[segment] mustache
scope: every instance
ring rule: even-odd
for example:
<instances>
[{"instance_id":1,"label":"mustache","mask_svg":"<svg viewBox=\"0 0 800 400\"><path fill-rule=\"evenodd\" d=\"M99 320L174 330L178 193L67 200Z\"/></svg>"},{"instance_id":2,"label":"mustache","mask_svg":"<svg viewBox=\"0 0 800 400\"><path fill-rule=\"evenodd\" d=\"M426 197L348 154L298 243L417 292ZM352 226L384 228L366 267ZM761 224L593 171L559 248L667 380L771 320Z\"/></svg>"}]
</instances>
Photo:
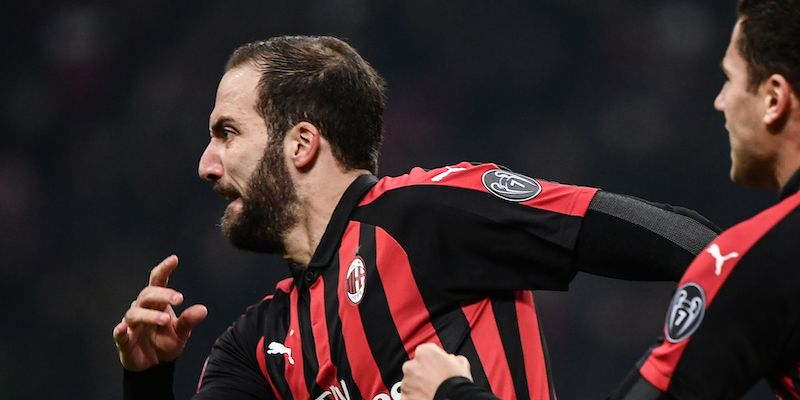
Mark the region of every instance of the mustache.
<instances>
[{"instance_id":1,"label":"mustache","mask_svg":"<svg viewBox=\"0 0 800 400\"><path fill-rule=\"evenodd\" d=\"M233 199L237 198L242 197L240 193L236 189L231 187L226 187L218 182L213 185L212 190L216 193L228 199Z\"/></svg>"}]
</instances>

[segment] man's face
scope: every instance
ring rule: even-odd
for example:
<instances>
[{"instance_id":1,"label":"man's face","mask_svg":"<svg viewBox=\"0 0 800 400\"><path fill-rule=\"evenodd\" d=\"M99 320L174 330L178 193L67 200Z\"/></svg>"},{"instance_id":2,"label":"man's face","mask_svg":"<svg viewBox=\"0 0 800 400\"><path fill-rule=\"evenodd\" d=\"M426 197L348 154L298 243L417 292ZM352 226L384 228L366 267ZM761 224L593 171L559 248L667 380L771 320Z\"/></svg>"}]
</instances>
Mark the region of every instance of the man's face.
<instances>
[{"instance_id":1,"label":"man's face","mask_svg":"<svg viewBox=\"0 0 800 400\"><path fill-rule=\"evenodd\" d=\"M230 200L221 220L221 227L228 240L238 248L260 252L282 253L284 249L283 239L287 231L295 225L297 201L292 181L283 156L283 142L273 135L269 135L265 121L257 111L257 85L261 74L251 66L246 64L228 71L222 78L217 91L215 106L210 117L210 141L200 160L198 171L201 177L214 183L214 190Z\"/></svg>"},{"instance_id":2,"label":"man's face","mask_svg":"<svg viewBox=\"0 0 800 400\"><path fill-rule=\"evenodd\" d=\"M721 63L726 80L714 103L715 108L724 113L726 121L725 127L729 133L732 164L730 174L732 180L736 183L751 186L763 186L769 184L774 154L768 146L768 133L763 119L767 104L764 94L764 85L759 85L755 93L749 89L749 75L746 61L739 50L737 44L741 34L741 20L734 27L729 46Z\"/></svg>"}]
</instances>

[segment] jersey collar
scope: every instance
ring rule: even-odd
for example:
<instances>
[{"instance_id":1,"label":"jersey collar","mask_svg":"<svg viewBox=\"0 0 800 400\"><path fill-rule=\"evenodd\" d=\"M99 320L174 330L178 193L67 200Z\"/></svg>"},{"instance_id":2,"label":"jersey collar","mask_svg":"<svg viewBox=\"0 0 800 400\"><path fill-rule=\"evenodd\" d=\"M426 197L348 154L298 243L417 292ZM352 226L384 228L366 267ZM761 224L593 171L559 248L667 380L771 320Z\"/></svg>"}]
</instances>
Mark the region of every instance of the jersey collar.
<instances>
[{"instance_id":1,"label":"jersey collar","mask_svg":"<svg viewBox=\"0 0 800 400\"><path fill-rule=\"evenodd\" d=\"M337 252L340 240L347 226L350 215L364 195L377 183L378 178L371 174L367 174L360 176L354 180L346 190L335 208L330 220L316 250L309 264L309 268L322 268L328 266L332 258Z\"/></svg>"}]
</instances>

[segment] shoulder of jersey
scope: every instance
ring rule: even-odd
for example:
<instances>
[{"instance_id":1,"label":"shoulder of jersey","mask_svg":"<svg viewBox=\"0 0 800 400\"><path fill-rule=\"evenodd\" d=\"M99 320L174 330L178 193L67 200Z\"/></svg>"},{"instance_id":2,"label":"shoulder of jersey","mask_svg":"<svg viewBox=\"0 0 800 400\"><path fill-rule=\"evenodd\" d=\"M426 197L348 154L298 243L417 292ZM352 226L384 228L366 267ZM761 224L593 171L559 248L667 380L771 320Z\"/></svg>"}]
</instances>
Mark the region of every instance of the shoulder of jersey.
<instances>
[{"instance_id":1,"label":"shoulder of jersey","mask_svg":"<svg viewBox=\"0 0 800 400\"><path fill-rule=\"evenodd\" d=\"M457 164L425 170L419 167L414 168L406 174L394 177L382 177L378 182L363 198L359 205L362 206L370 203L387 192L398 189L414 186L440 186L457 187L484 191L485 189L482 183L482 176L488 171L494 169L501 169L495 164L475 164L467 162L462 162Z\"/></svg>"}]
</instances>

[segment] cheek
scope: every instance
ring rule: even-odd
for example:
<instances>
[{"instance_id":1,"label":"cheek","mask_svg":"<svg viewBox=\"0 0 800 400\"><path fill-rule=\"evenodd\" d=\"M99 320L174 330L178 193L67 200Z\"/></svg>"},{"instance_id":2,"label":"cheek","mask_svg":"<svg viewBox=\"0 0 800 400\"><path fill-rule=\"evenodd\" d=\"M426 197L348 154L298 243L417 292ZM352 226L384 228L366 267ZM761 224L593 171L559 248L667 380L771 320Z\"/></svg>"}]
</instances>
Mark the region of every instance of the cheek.
<instances>
[{"instance_id":1,"label":"cheek","mask_svg":"<svg viewBox=\"0 0 800 400\"><path fill-rule=\"evenodd\" d=\"M233 148L228 151L227 157L229 166L227 168L230 174L240 178L245 177L245 178L250 176L257 166L260 159L254 155L252 150L238 148L234 149Z\"/></svg>"},{"instance_id":2,"label":"cheek","mask_svg":"<svg viewBox=\"0 0 800 400\"><path fill-rule=\"evenodd\" d=\"M744 98L736 96L732 96L727 99L725 113L726 123L731 131L731 135L739 135L746 134L746 131L750 130L752 126L752 111Z\"/></svg>"},{"instance_id":3,"label":"cheek","mask_svg":"<svg viewBox=\"0 0 800 400\"><path fill-rule=\"evenodd\" d=\"M759 140L758 130L759 128L755 119L756 117L745 108L741 108L738 113L734 113L731 118L735 118L729 130L731 147L732 152L736 154L737 158L744 160L751 158L760 152L760 146L762 145Z\"/></svg>"}]
</instances>

